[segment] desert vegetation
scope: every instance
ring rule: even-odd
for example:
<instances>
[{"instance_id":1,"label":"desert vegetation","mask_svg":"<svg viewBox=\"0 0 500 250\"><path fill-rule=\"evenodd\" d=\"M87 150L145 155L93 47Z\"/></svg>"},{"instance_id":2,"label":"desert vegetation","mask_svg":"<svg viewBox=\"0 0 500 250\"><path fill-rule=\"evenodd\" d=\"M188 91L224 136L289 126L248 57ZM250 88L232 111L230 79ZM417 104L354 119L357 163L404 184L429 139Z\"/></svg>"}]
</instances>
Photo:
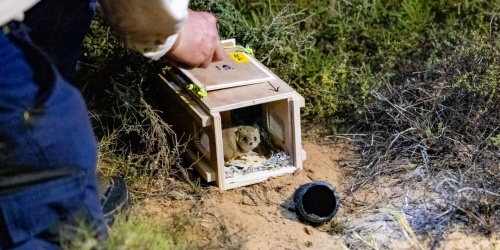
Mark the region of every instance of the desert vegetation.
<instances>
[{"instance_id":1,"label":"desert vegetation","mask_svg":"<svg viewBox=\"0 0 500 250\"><path fill-rule=\"evenodd\" d=\"M253 49L256 57L299 92L307 102L302 114L305 122L323 125L319 136L349 142L357 154L355 160L346 160L343 165L348 176L347 190L353 193L368 187L384 176L398 176L402 173L419 172L418 176L408 181L420 183L436 192L435 214L409 224L417 234L429 234L434 240L425 248L432 248L440 233L454 223L463 223L473 232L487 237L498 230L500 223L500 173L499 164L500 130L500 19L500 1L406 0L402 1L380 0L340 0L288 1L262 0L202 1L192 0L191 9L210 11L217 17L221 38L234 38L243 46ZM181 156L187 139L175 134L162 119L161 98L156 95L158 88L154 78L164 67L124 48L98 16L92 24L79 65L77 83L87 99L99 144L101 174L119 174L126 178L137 200L173 191L195 198L203 197L203 186L191 174L189 165L184 164ZM125 236L140 227L151 239L149 249L190 248L195 246L182 240L184 229L195 224L180 220L163 227L133 226L124 219L117 222L118 234L112 236L110 248L137 249ZM148 219L131 218L137 225L152 224ZM157 234L176 235L156 241ZM182 184L172 185L172 179L181 180ZM218 247L231 246L226 240Z\"/></svg>"}]
</instances>

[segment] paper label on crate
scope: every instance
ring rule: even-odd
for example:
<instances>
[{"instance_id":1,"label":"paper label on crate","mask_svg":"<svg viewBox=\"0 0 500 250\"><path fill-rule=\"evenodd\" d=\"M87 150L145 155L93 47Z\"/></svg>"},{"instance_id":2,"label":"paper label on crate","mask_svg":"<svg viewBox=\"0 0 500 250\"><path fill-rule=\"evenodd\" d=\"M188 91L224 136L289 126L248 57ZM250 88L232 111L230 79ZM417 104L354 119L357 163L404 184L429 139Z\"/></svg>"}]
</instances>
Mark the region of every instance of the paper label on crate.
<instances>
[{"instance_id":1,"label":"paper label on crate","mask_svg":"<svg viewBox=\"0 0 500 250\"><path fill-rule=\"evenodd\" d=\"M245 63L250 62L250 59L246 56L244 52L235 52L228 54L238 63Z\"/></svg>"}]
</instances>

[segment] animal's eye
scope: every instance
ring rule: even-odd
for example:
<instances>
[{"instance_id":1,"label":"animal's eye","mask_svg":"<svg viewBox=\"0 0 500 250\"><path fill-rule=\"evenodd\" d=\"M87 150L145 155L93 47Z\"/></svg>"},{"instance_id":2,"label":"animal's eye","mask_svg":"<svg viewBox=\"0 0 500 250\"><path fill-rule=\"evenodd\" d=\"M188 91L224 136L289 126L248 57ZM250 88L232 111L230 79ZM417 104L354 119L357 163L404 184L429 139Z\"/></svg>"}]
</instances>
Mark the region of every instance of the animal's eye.
<instances>
[{"instance_id":1,"label":"animal's eye","mask_svg":"<svg viewBox=\"0 0 500 250\"><path fill-rule=\"evenodd\" d=\"M243 138L244 141L248 141L248 138L246 137Z\"/></svg>"},{"instance_id":2,"label":"animal's eye","mask_svg":"<svg viewBox=\"0 0 500 250\"><path fill-rule=\"evenodd\" d=\"M257 137L254 137L254 140L257 140Z\"/></svg>"}]
</instances>

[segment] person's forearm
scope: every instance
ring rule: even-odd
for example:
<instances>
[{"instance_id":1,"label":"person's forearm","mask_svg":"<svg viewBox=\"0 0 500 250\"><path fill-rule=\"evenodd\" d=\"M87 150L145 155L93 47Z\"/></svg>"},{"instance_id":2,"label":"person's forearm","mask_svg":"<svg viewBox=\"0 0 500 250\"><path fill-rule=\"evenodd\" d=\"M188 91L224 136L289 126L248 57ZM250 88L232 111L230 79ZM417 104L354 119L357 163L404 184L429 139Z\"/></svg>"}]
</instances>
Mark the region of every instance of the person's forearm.
<instances>
[{"instance_id":1,"label":"person's forearm","mask_svg":"<svg viewBox=\"0 0 500 250\"><path fill-rule=\"evenodd\" d=\"M99 0L104 17L121 38L127 47L142 53L146 56L155 60L159 59L169 51L176 41L178 32L188 17L188 0Z\"/></svg>"},{"instance_id":2,"label":"person's forearm","mask_svg":"<svg viewBox=\"0 0 500 250\"><path fill-rule=\"evenodd\" d=\"M0 26L1 26L13 20L16 20L21 21L23 18L25 10L26 11L40 1L38 0L1 0L0 3Z\"/></svg>"}]
</instances>

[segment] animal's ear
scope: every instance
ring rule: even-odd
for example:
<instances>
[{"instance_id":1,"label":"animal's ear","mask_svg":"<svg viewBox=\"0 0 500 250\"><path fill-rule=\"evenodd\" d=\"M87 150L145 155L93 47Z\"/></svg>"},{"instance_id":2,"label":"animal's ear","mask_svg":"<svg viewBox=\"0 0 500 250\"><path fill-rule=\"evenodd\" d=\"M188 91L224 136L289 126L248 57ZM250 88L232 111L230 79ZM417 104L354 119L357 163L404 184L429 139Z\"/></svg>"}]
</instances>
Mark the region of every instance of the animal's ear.
<instances>
[{"instance_id":1,"label":"animal's ear","mask_svg":"<svg viewBox=\"0 0 500 250\"><path fill-rule=\"evenodd\" d=\"M260 131L258 127L253 127L255 132L256 133L260 133Z\"/></svg>"},{"instance_id":2,"label":"animal's ear","mask_svg":"<svg viewBox=\"0 0 500 250\"><path fill-rule=\"evenodd\" d=\"M242 128L240 127L238 127L235 132L236 137L239 141L239 137L241 133Z\"/></svg>"}]
</instances>

